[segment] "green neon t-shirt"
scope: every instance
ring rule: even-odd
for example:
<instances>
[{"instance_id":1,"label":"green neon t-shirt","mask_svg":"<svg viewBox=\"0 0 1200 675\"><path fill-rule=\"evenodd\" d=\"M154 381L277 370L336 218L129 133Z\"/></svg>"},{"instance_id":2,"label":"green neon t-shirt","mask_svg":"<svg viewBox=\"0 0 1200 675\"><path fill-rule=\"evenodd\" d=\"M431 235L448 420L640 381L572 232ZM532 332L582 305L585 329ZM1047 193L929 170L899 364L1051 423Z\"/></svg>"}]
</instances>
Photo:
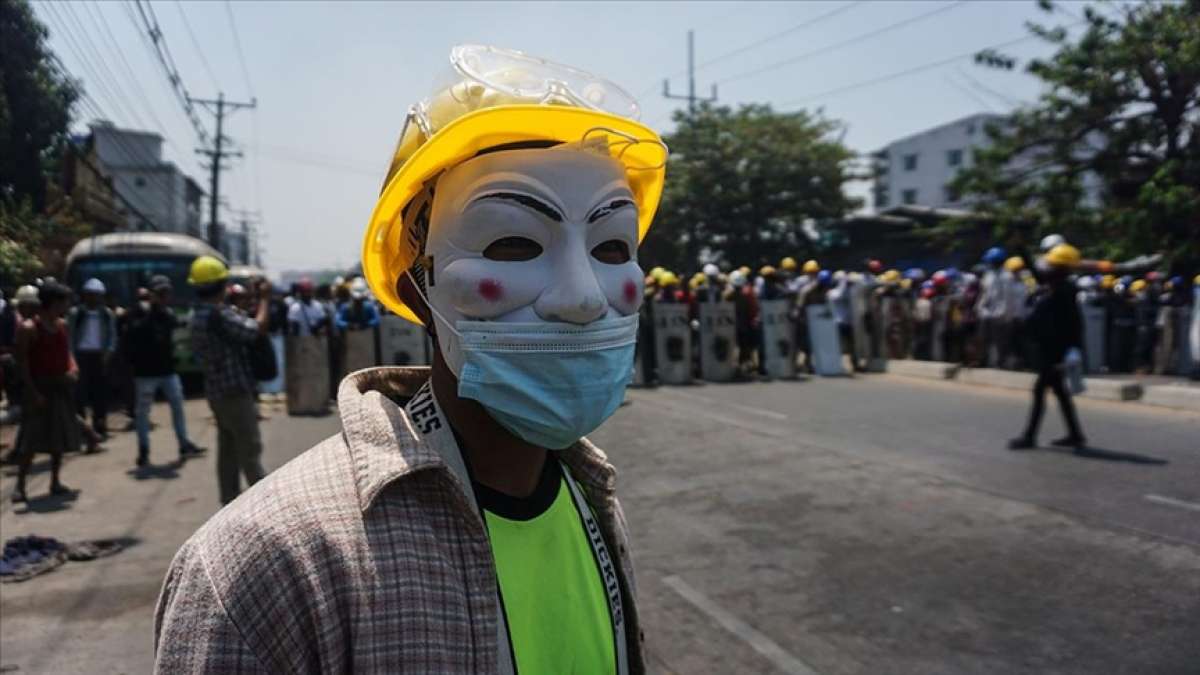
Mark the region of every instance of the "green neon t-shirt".
<instances>
[{"instance_id":1,"label":"green neon t-shirt","mask_svg":"<svg viewBox=\"0 0 1200 675\"><path fill-rule=\"evenodd\" d=\"M478 484L474 486L486 520L517 669L522 675L557 674L561 673L594 674L615 672L614 638L609 610L602 581L580 517L557 460L550 456L533 496L517 500Z\"/></svg>"}]
</instances>

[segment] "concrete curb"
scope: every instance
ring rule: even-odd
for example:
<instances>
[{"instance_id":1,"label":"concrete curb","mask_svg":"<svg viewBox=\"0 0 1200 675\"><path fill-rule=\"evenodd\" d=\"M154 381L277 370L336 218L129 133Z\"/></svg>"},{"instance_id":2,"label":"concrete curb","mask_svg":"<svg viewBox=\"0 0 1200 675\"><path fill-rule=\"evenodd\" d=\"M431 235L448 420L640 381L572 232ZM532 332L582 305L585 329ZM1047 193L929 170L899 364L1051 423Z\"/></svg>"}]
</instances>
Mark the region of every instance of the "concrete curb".
<instances>
[{"instance_id":1,"label":"concrete curb","mask_svg":"<svg viewBox=\"0 0 1200 675\"><path fill-rule=\"evenodd\" d=\"M965 383L979 385L1026 390L1031 389L1036 378L1033 373L986 368L959 368L957 379Z\"/></svg>"},{"instance_id":2,"label":"concrete curb","mask_svg":"<svg viewBox=\"0 0 1200 675\"><path fill-rule=\"evenodd\" d=\"M1200 412L1200 387L1174 384L1145 386L1140 402L1146 404L1185 410L1195 412Z\"/></svg>"},{"instance_id":3,"label":"concrete curb","mask_svg":"<svg viewBox=\"0 0 1200 675\"><path fill-rule=\"evenodd\" d=\"M959 370L959 366L953 363L904 359L883 361L881 371L904 376L941 380L953 379Z\"/></svg>"},{"instance_id":4,"label":"concrete curb","mask_svg":"<svg viewBox=\"0 0 1200 675\"><path fill-rule=\"evenodd\" d=\"M1092 399L1116 401L1131 401L1143 398L1144 387L1141 383L1136 382L1098 378L1085 378L1085 391L1079 396Z\"/></svg>"}]
</instances>

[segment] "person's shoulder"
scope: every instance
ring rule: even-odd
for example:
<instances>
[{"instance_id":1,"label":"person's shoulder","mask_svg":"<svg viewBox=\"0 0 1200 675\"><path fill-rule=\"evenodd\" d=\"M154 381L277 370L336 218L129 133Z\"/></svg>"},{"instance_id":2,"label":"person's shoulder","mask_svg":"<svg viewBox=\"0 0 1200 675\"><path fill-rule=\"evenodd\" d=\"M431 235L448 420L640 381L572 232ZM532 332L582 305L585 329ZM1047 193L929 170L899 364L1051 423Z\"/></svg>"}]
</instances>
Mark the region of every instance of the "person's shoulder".
<instances>
[{"instance_id":1,"label":"person's shoulder","mask_svg":"<svg viewBox=\"0 0 1200 675\"><path fill-rule=\"evenodd\" d=\"M347 556L360 549L361 515L352 462L342 437L339 433L303 453L253 486L216 514L189 539L188 549L203 558L218 591L235 590L243 583L276 585L298 583L313 573L335 571Z\"/></svg>"}]
</instances>

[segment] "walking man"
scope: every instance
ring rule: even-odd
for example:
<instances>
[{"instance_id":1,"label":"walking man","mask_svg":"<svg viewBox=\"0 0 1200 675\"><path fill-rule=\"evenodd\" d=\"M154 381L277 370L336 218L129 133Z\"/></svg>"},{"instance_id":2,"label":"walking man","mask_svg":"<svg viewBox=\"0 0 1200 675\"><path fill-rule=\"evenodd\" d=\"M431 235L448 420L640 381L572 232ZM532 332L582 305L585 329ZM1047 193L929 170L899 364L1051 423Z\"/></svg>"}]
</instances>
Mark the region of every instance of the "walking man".
<instances>
[{"instance_id":1,"label":"walking man","mask_svg":"<svg viewBox=\"0 0 1200 675\"><path fill-rule=\"evenodd\" d=\"M133 370L136 395L135 415L138 444L137 467L147 466L149 459L150 408L157 392L161 391L167 399L171 412L173 426L178 444L180 461L205 452L190 441L187 434L181 381L175 370L175 359L173 335L180 322L168 304L172 290L170 279L158 274L150 280L150 305L144 309L139 307L131 311L130 326L126 335L123 351Z\"/></svg>"},{"instance_id":2,"label":"walking man","mask_svg":"<svg viewBox=\"0 0 1200 675\"><path fill-rule=\"evenodd\" d=\"M1082 317L1077 302L1075 289L1069 280L1070 272L1080 264L1080 252L1069 244L1059 244L1050 250L1039 262L1043 285L1032 300L1033 308L1024 323L1025 337L1031 349L1031 362L1037 373L1030 416L1024 432L1009 443L1009 448L1014 450L1034 448L1044 408L1046 389L1052 390L1057 399L1068 430L1068 436L1051 442L1054 446L1083 448L1086 443L1071 396L1064 379L1064 363L1071 350L1080 351L1082 344Z\"/></svg>"},{"instance_id":3,"label":"walking man","mask_svg":"<svg viewBox=\"0 0 1200 675\"><path fill-rule=\"evenodd\" d=\"M255 316L251 319L224 303L229 273L224 262L209 256L200 256L193 262L188 282L194 289L199 302L193 315L191 330L192 348L199 361L204 364L206 396L218 428L217 471L221 503L228 504L241 492L239 474L244 475L248 484L253 485L266 475L261 461L262 449L256 403L256 384L250 362L249 347L260 335L267 335L269 283L261 280Z\"/></svg>"},{"instance_id":4,"label":"walking man","mask_svg":"<svg viewBox=\"0 0 1200 675\"><path fill-rule=\"evenodd\" d=\"M91 409L92 429L103 438L107 435L107 406L110 383L108 375L109 366L117 345L117 329L115 313L103 303L106 287L97 277L86 280L82 290L83 305L71 309L68 319L68 328L73 354L79 370L78 401L79 412L86 417L87 409Z\"/></svg>"}]
</instances>

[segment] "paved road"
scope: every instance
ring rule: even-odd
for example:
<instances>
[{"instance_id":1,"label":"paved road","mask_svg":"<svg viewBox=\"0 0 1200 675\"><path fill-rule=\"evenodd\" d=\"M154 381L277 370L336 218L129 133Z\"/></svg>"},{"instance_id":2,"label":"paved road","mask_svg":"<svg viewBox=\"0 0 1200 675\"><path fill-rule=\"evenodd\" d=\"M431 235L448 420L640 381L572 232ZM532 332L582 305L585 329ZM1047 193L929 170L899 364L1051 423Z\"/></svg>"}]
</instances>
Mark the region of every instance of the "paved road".
<instances>
[{"instance_id":1,"label":"paved road","mask_svg":"<svg viewBox=\"0 0 1200 675\"><path fill-rule=\"evenodd\" d=\"M1046 450L1013 454L1002 447L1024 416L1027 400L1020 393L884 376L870 378L640 390L595 437L620 468L619 487L633 532L642 610L655 671L683 673L778 672L805 673L1200 673L1200 510L1200 453L1198 416L1128 404L1081 401L1084 426L1108 460ZM133 439L122 434L107 454L72 458L64 479L84 490L76 502L0 511L3 537L34 532L65 538L127 537L130 549L110 558L67 566L27 583L0 585L0 665L36 673L147 672L151 661L152 609L163 573L178 545L218 506L212 457L140 474L132 472ZM337 430L336 418L288 418L277 411L264 425L269 469ZM170 429L165 410L156 410L158 462L169 461ZM213 444L203 402L192 401L188 412L203 442ZM1044 438L1057 436L1061 426L1051 403ZM44 491L44 475L30 489Z\"/></svg>"},{"instance_id":2,"label":"paved road","mask_svg":"<svg viewBox=\"0 0 1200 675\"><path fill-rule=\"evenodd\" d=\"M1200 506L1200 417L1135 405L1085 401L1080 405L1085 427L1101 450L1168 462L1144 464L1045 451L1012 453L1003 446L1023 420L1028 400L1019 393L887 376L863 378L635 391L632 403L596 436L622 469L620 486L634 533L642 599L652 654L661 670L684 673L773 672L868 673L1200 673L1200 512L1187 508ZM1057 437L1062 423L1052 416L1042 436ZM1147 500L1151 494L1178 502Z\"/></svg>"}]
</instances>

